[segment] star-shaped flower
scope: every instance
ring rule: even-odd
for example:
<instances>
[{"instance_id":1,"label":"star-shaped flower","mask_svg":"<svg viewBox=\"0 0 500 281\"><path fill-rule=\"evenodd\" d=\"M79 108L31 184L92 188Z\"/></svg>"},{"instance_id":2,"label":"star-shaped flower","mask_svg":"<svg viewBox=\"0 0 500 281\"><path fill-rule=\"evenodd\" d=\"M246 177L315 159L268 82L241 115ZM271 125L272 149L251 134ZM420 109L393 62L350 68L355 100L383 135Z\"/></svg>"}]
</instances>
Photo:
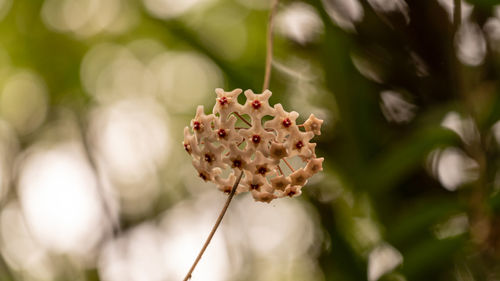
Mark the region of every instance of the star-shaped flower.
<instances>
[{"instance_id":1,"label":"star-shaped flower","mask_svg":"<svg viewBox=\"0 0 500 281\"><path fill-rule=\"evenodd\" d=\"M284 196L295 197L301 195L301 186L290 186L286 188L283 194Z\"/></svg>"},{"instance_id":2,"label":"star-shaped flower","mask_svg":"<svg viewBox=\"0 0 500 281\"><path fill-rule=\"evenodd\" d=\"M323 121L323 120L316 118L314 114L310 114L309 118L303 124L306 131L311 131L315 134L317 135L321 135L321 128Z\"/></svg>"},{"instance_id":3,"label":"star-shaped flower","mask_svg":"<svg viewBox=\"0 0 500 281\"><path fill-rule=\"evenodd\" d=\"M314 137L314 133L310 132L302 132L296 127L291 129L291 133L288 138L285 142L286 147L289 152L288 158L296 155L300 155L304 159L309 159L312 155L312 151L310 150L309 141Z\"/></svg>"},{"instance_id":4,"label":"star-shaped flower","mask_svg":"<svg viewBox=\"0 0 500 281\"><path fill-rule=\"evenodd\" d=\"M189 154L199 155L199 148L196 142L196 137L190 133L189 127L185 127L184 130L184 139L183 144L185 151Z\"/></svg>"},{"instance_id":5,"label":"star-shaped flower","mask_svg":"<svg viewBox=\"0 0 500 281\"><path fill-rule=\"evenodd\" d=\"M285 175L281 175L271 179L270 181L274 189L278 190L283 191L289 186L290 182L291 182L289 178L284 176Z\"/></svg>"},{"instance_id":6,"label":"star-shaped flower","mask_svg":"<svg viewBox=\"0 0 500 281\"><path fill-rule=\"evenodd\" d=\"M260 122L261 118L266 115L274 115L275 109L270 106L268 100L272 94L269 90L265 90L262 94L256 94L251 90L246 90L244 93L247 99L245 104L243 106L243 112L248 115L252 117L252 122Z\"/></svg>"},{"instance_id":7,"label":"star-shaped flower","mask_svg":"<svg viewBox=\"0 0 500 281\"><path fill-rule=\"evenodd\" d=\"M246 101L244 105L240 105L237 100L242 91L238 89L228 92L221 89L216 89L217 98L212 114L206 115L202 106L198 106L195 118L191 122L191 128L185 127L183 145L185 150L191 155L193 164L201 178L206 181L213 181L221 191L230 193L236 179L236 175L243 171L243 175L235 193L250 191L256 201L269 202L279 197L300 195L302 187L312 175L322 170L323 158L317 158L315 152L316 144L310 142L315 134L319 134L322 121L313 115L302 125L297 125L296 121L298 116L298 112L286 112L280 103L272 107L267 103L272 93L267 90L260 94L256 94L249 90L245 91ZM295 170L288 162L286 157L298 156L306 163L305 167ZM288 177L281 168L281 161L285 163L292 172ZM241 119L249 128L235 128L237 118ZM273 119L262 124L262 118L269 114ZM246 116L250 116L250 122L246 120ZM305 131L301 131L300 127L304 127Z\"/></svg>"},{"instance_id":8,"label":"star-shaped flower","mask_svg":"<svg viewBox=\"0 0 500 281\"><path fill-rule=\"evenodd\" d=\"M234 116L229 116L225 122L218 119L216 119L214 123L216 125L214 126L215 138L220 142L227 146L236 143L240 143L244 138L239 134L235 128L235 124L238 119Z\"/></svg>"},{"instance_id":9,"label":"star-shaped flower","mask_svg":"<svg viewBox=\"0 0 500 281\"><path fill-rule=\"evenodd\" d=\"M267 181L265 177L259 174L255 174L250 172L245 172L245 178L244 182L249 189L250 190L255 190L260 191L263 186L267 184Z\"/></svg>"},{"instance_id":10,"label":"star-shaped flower","mask_svg":"<svg viewBox=\"0 0 500 281\"><path fill-rule=\"evenodd\" d=\"M200 162L204 162L208 167L219 167L223 169L227 168L226 167L226 165L223 161L223 157L222 154L224 150L224 147L220 146L217 147L210 143L211 142L206 142L203 148L200 152Z\"/></svg>"},{"instance_id":11,"label":"star-shaped flower","mask_svg":"<svg viewBox=\"0 0 500 281\"><path fill-rule=\"evenodd\" d=\"M310 160L305 167L305 171L308 173L313 174L319 173L318 172L323 170L322 164L324 160L324 159L322 156L321 158L317 158L313 159Z\"/></svg>"},{"instance_id":12,"label":"star-shaped flower","mask_svg":"<svg viewBox=\"0 0 500 281\"><path fill-rule=\"evenodd\" d=\"M274 159L279 161L279 160L289 156L286 148L284 144L282 143L278 143L274 141L270 143L271 144L269 152L270 152L270 156Z\"/></svg>"},{"instance_id":13,"label":"star-shaped flower","mask_svg":"<svg viewBox=\"0 0 500 281\"><path fill-rule=\"evenodd\" d=\"M191 122L191 127L196 137L198 144L200 144L205 139L208 141L212 141L214 138L212 134L212 125L215 118L212 114L208 115L205 115L203 106L199 105L197 108L195 118Z\"/></svg>"},{"instance_id":14,"label":"star-shaped flower","mask_svg":"<svg viewBox=\"0 0 500 281\"><path fill-rule=\"evenodd\" d=\"M269 143L276 137L273 133L265 130L262 126L260 122L253 123L251 128L245 129L240 130L240 134L247 140L247 145L261 152L266 156L269 155Z\"/></svg>"},{"instance_id":15,"label":"star-shaped flower","mask_svg":"<svg viewBox=\"0 0 500 281\"><path fill-rule=\"evenodd\" d=\"M214 177L222 173L222 171L220 168L216 168L210 167L199 159L193 159L192 163L198 173L198 176L206 182L210 181L214 181Z\"/></svg>"},{"instance_id":16,"label":"star-shaped flower","mask_svg":"<svg viewBox=\"0 0 500 281\"><path fill-rule=\"evenodd\" d=\"M216 102L213 109L213 114L219 114L222 120L225 120L230 113L234 112L241 112L242 107L237 100L238 96L242 93L242 89L236 89L229 92L225 92L222 88L217 88L215 91L217 95Z\"/></svg>"},{"instance_id":17,"label":"star-shaped flower","mask_svg":"<svg viewBox=\"0 0 500 281\"><path fill-rule=\"evenodd\" d=\"M255 173L255 174L259 174L263 176L265 176L273 170L273 165L275 166L277 163L266 157L259 151L255 151L255 159L252 161L251 166L249 170Z\"/></svg>"},{"instance_id":18,"label":"star-shaped flower","mask_svg":"<svg viewBox=\"0 0 500 281\"><path fill-rule=\"evenodd\" d=\"M227 178L223 178L219 175L218 175L214 177L214 181L217 185L219 190L223 191L225 193L230 193L233 186L237 178L234 172L232 172ZM235 194L237 194L248 191L248 188L241 184L239 184L236 190Z\"/></svg>"},{"instance_id":19,"label":"star-shaped flower","mask_svg":"<svg viewBox=\"0 0 500 281\"><path fill-rule=\"evenodd\" d=\"M250 166L251 158L252 154L253 156L253 151L245 148L243 150L238 148L235 144L231 144L229 147L229 151L226 157L224 157L223 161L231 167L231 168L241 170L248 170Z\"/></svg>"},{"instance_id":20,"label":"star-shaped flower","mask_svg":"<svg viewBox=\"0 0 500 281\"><path fill-rule=\"evenodd\" d=\"M269 203L273 200L277 198L277 196L270 192L265 191L251 190L251 193L255 201Z\"/></svg>"},{"instance_id":21,"label":"star-shaped flower","mask_svg":"<svg viewBox=\"0 0 500 281\"><path fill-rule=\"evenodd\" d=\"M311 174L307 172L302 168L299 168L301 169L296 170L289 176L291 181L291 185L296 186L302 186L306 184L307 180L311 175Z\"/></svg>"},{"instance_id":22,"label":"star-shaped flower","mask_svg":"<svg viewBox=\"0 0 500 281\"><path fill-rule=\"evenodd\" d=\"M268 129L267 128L275 130L277 134L277 141L283 141L288 134L290 134L291 130L297 127L296 120L299 115L297 112L293 111L289 113L284 110L281 104L274 104L275 113L275 117L271 120L264 123L264 128Z\"/></svg>"}]
</instances>

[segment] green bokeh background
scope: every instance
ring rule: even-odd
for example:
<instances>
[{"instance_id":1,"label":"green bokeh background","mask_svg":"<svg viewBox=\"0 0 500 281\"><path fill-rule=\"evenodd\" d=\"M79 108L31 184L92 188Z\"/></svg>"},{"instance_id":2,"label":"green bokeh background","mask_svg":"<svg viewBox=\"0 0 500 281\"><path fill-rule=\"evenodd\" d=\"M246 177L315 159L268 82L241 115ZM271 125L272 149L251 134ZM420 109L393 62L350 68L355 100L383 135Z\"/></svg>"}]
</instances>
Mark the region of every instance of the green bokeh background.
<instances>
[{"instance_id":1,"label":"green bokeh background","mask_svg":"<svg viewBox=\"0 0 500 281\"><path fill-rule=\"evenodd\" d=\"M240 253L245 269L231 274L226 280L368 280L370 263L382 258L372 255L380 247L399 253L402 260L384 273L380 280L500 280L500 224L499 139L495 138L494 124L500 120L499 69L499 49L485 27L488 20L495 17L495 0L471 0L460 5L472 5L473 9L461 22L479 26L475 34L486 40L483 58L477 66L468 64L457 57L456 33L460 23L454 25L440 1L407 0L402 9L407 12L407 17L397 9L382 11L368 1L358 1L364 15L349 29L340 27L329 15L324 6L340 7L347 1L280 1L278 15L300 2L315 12L319 22L310 40L301 43L286 36L286 31L275 30L274 61L270 88L273 92L271 103L281 102L287 110L298 110L303 122L311 112L325 119L321 137L317 137L317 154L325 159L323 173L312 180L303 190L302 196L295 199L315 223L315 230L322 238L314 241L305 259L313 265L308 272L293 261L271 274L260 274L264 269L278 266L244 252ZM159 16L139 0L102 1L121 5L118 18L127 23L123 29L111 30L111 24L95 31L53 28L43 18L43 8L48 2L61 3L72 1L2 0L0 4L0 97L9 77L22 70L29 70L43 81L47 98L46 114L41 123L30 130L15 124L4 102L0 115L17 143L16 148L5 152L5 173L10 175L1 199L4 206L19 199L17 159L34 144L46 139L47 132L61 120L73 121L82 140L87 140L92 113L101 106L119 101L126 97L100 98L83 86L82 73L85 57L98 46L106 44L128 48L138 40L148 40L170 53L197 56L210 65L207 76L179 77L173 78L200 84L202 96L178 100L176 95L153 97L156 105L168 112L169 156L157 166L158 191L145 209L135 210L132 201L131 211L117 211L122 231L110 239L116 239L146 221L156 221L178 203L195 199L199 190L188 185L202 185L189 168L190 160L181 148L182 130L190 121L198 102L211 109L215 93L208 86L261 90L264 71L266 29L270 3L259 1L251 4L233 0L202 1L181 14L170 17ZM51 280L104 280L97 261L102 243L97 244L93 261L82 262L69 254L52 253ZM442 174L456 172L456 166L438 165L447 150L473 162L472 175L450 188L443 188ZM36 274L15 265L2 250L4 258L0 275L2 280L38 280ZM385 91L396 92L412 109L408 121L392 118L383 111L406 110L399 105L384 104L381 93ZM452 112L460 117L455 131L443 126L443 120ZM9 111L25 114L27 99L9 104ZM189 83L181 82L173 92L189 97ZM99 157L91 142L83 141L90 159ZM132 51L145 65L149 60L147 54ZM222 201L218 201L206 212L215 212ZM223 198L211 185L202 187ZM203 77L219 77L217 81L203 82ZM57 143L61 137L56 134L49 142ZM340 9L342 17L349 19L349 13ZM458 178L471 171L458 170ZM206 280L195 272L193 280ZM179 75L189 76L190 72L179 70ZM363 67L352 62L357 59L363 62ZM139 184L134 186L139 194L142 188ZM104 56L101 68L108 64ZM3 239L3 248L11 242ZM268 212L276 211L270 203Z\"/></svg>"}]
</instances>

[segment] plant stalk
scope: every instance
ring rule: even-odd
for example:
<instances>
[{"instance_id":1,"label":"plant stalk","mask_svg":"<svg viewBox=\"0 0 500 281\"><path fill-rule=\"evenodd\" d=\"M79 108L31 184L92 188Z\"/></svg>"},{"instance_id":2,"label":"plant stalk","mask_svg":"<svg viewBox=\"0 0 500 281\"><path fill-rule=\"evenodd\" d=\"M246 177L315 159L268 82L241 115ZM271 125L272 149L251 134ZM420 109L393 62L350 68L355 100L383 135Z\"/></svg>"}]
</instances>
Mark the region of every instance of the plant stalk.
<instances>
[{"instance_id":1,"label":"plant stalk","mask_svg":"<svg viewBox=\"0 0 500 281\"><path fill-rule=\"evenodd\" d=\"M223 208L220 213L215 224L212 229L203 246L194 262L189 271L183 280L186 281L190 279L193 272L209 244L216 231L222 220L228 208L231 201L235 194L237 188L242 177L243 173L243 171L241 171L241 172L234 184L228 197Z\"/></svg>"}]
</instances>

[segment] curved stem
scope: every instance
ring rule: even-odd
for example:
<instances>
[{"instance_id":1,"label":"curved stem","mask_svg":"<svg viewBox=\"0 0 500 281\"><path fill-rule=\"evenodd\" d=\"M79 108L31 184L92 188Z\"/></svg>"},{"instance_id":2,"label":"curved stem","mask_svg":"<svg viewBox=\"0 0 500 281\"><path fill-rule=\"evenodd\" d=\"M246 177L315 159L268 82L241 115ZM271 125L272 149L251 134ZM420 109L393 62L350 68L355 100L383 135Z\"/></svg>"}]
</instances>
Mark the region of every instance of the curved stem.
<instances>
[{"instance_id":1,"label":"curved stem","mask_svg":"<svg viewBox=\"0 0 500 281\"><path fill-rule=\"evenodd\" d=\"M231 201L235 194L237 187L238 186L243 174L243 170L241 172L234 184L228 197L223 208L220 213L215 224L212 229L203 246L194 262L186 276L183 280L186 281L190 279L193 272L198 263L209 244L212 238L221 222L223 217L227 210Z\"/></svg>"},{"instance_id":2,"label":"curved stem","mask_svg":"<svg viewBox=\"0 0 500 281\"><path fill-rule=\"evenodd\" d=\"M271 67L273 52L273 32L274 18L277 8L279 0L273 0L270 13L269 18L267 29L266 40L266 56L265 73L262 92L263 91L267 89L268 89L271 72Z\"/></svg>"}]
</instances>

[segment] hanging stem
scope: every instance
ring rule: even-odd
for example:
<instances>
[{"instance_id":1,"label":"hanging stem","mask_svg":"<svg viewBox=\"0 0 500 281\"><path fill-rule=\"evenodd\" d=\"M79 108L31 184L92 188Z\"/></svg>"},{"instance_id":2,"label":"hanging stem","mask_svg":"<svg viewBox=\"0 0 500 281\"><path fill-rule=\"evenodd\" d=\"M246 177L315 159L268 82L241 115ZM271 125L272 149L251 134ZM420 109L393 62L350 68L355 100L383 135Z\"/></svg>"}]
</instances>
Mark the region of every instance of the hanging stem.
<instances>
[{"instance_id":1,"label":"hanging stem","mask_svg":"<svg viewBox=\"0 0 500 281\"><path fill-rule=\"evenodd\" d=\"M235 194L237 187L238 186L243 174L242 170L234 184L224 206L219 215L216 222L211 231L198 255L194 262L189 271L183 280L186 281L190 279L193 272L210 242L217 229L221 222L223 217L227 210L231 201ZM267 29L266 40L266 60L264 82L263 87L263 91L268 88L271 72L272 55L273 43L273 38L272 33L274 16L276 12L279 0L273 0ZM239 118L249 126L251 127L251 123L249 122L242 116L236 112L233 113ZM281 173L283 173L279 167L278 167ZM285 159L285 163L287 163Z\"/></svg>"},{"instance_id":2,"label":"hanging stem","mask_svg":"<svg viewBox=\"0 0 500 281\"><path fill-rule=\"evenodd\" d=\"M220 213L215 224L212 229L203 246L194 262L186 276L183 280L186 281L190 279L192 273L197 265L215 233L223 218L228 208L231 201L235 194L237 187L238 186L243 174L243 170L241 172L234 184L228 197L223 208Z\"/></svg>"},{"instance_id":3,"label":"hanging stem","mask_svg":"<svg viewBox=\"0 0 500 281\"><path fill-rule=\"evenodd\" d=\"M263 91L269 88L269 84L271 72L271 68L273 52L273 34L274 18L277 8L279 0L273 0L272 4L267 28L266 41L266 54L265 73L262 92Z\"/></svg>"}]
</instances>

